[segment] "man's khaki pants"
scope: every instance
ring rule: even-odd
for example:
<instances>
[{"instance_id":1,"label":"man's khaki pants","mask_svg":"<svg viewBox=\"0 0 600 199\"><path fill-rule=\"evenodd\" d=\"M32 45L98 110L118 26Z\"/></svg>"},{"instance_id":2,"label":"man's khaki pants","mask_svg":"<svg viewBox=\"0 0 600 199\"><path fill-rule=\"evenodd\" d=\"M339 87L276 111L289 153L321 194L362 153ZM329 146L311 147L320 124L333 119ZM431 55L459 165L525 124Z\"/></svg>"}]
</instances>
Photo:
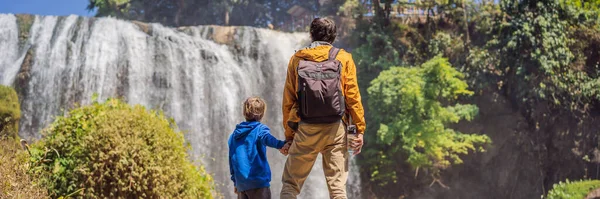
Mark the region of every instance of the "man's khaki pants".
<instances>
[{"instance_id":1,"label":"man's khaki pants","mask_svg":"<svg viewBox=\"0 0 600 199\"><path fill-rule=\"evenodd\" d=\"M346 183L348 175L348 155L346 143L346 136L344 126L342 122L330 124L314 124L300 123L292 144L289 150L289 155L286 162L282 178L283 184L280 197L283 199L296 198L309 174L316 160L318 153L321 153L323 158L323 168L329 191L330 198L337 199L346 199Z\"/></svg>"}]
</instances>

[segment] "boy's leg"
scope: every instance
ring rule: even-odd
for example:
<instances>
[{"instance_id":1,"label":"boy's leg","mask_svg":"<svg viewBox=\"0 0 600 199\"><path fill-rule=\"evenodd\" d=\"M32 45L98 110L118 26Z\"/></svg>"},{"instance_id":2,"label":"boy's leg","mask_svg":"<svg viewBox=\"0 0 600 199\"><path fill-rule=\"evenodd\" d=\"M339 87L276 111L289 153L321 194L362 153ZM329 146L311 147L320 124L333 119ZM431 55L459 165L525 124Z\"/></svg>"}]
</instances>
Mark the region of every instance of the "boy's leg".
<instances>
[{"instance_id":1,"label":"boy's leg","mask_svg":"<svg viewBox=\"0 0 600 199\"><path fill-rule=\"evenodd\" d=\"M316 160L317 155L324 145L327 139L323 139L322 125L301 123L299 126L289 151L288 157L283 171L282 182L282 188L280 196L281 199L295 199L300 192L304 183L308 176Z\"/></svg>"},{"instance_id":2,"label":"boy's leg","mask_svg":"<svg viewBox=\"0 0 600 199\"><path fill-rule=\"evenodd\" d=\"M326 146L322 152L323 162L323 167L331 199L346 199L346 184L349 170L348 165L348 161L349 155L347 151L345 126L341 122L339 125L329 128L327 134L329 134L333 137L332 143Z\"/></svg>"},{"instance_id":3,"label":"boy's leg","mask_svg":"<svg viewBox=\"0 0 600 199\"><path fill-rule=\"evenodd\" d=\"M264 187L266 188L261 188L249 190L245 191L245 195L247 196L247 199L271 199L271 192L269 187Z\"/></svg>"}]
</instances>

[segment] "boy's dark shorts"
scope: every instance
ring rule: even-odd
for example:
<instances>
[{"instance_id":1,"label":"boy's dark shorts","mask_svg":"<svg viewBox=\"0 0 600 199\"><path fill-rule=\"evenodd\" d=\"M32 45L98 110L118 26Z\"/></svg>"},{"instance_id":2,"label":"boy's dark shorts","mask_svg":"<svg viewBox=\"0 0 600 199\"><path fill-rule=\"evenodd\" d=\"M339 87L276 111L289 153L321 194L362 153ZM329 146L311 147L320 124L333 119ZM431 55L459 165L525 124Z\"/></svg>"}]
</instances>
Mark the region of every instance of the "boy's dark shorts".
<instances>
[{"instance_id":1,"label":"boy's dark shorts","mask_svg":"<svg viewBox=\"0 0 600 199\"><path fill-rule=\"evenodd\" d=\"M269 187L264 187L266 188L261 188L248 190L244 191L238 193L238 199L271 199L271 192Z\"/></svg>"}]
</instances>

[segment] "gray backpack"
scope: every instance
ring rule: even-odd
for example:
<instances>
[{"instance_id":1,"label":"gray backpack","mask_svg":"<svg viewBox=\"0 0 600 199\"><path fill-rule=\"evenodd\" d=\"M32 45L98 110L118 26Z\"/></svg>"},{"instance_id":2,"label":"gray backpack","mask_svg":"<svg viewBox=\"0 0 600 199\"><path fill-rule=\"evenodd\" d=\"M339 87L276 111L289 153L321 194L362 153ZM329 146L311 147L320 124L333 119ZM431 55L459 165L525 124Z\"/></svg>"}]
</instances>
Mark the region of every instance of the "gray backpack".
<instances>
[{"instance_id":1,"label":"gray backpack","mask_svg":"<svg viewBox=\"0 0 600 199\"><path fill-rule=\"evenodd\" d=\"M340 49L332 47L329 53L328 60L321 62L317 62L305 60L300 60L297 70L298 78L298 91L299 115L302 121L308 123L332 123L340 121L345 111L345 103L341 88L341 62L335 59Z\"/></svg>"}]
</instances>

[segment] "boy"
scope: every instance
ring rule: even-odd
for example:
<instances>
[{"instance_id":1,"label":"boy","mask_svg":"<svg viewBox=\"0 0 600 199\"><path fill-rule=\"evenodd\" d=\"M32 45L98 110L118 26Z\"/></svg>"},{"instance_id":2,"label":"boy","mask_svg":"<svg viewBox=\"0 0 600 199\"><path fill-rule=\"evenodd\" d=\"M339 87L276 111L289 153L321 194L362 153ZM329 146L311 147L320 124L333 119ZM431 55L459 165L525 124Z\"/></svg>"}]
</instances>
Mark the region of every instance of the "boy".
<instances>
[{"instance_id":1,"label":"boy","mask_svg":"<svg viewBox=\"0 0 600 199\"><path fill-rule=\"evenodd\" d=\"M287 154L285 149L289 147L289 144L277 139L272 136L268 127L260 122L264 115L266 110L266 106L265 101L257 97L252 97L245 100L243 107L243 114L246 121L239 124L231 135L228 142L229 148L229 159L231 179L234 183L235 189L239 199L271 199L271 194L270 189L271 173L266 154L266 146L279 149L282 154Z\"/></svg>"}]
</instances>

